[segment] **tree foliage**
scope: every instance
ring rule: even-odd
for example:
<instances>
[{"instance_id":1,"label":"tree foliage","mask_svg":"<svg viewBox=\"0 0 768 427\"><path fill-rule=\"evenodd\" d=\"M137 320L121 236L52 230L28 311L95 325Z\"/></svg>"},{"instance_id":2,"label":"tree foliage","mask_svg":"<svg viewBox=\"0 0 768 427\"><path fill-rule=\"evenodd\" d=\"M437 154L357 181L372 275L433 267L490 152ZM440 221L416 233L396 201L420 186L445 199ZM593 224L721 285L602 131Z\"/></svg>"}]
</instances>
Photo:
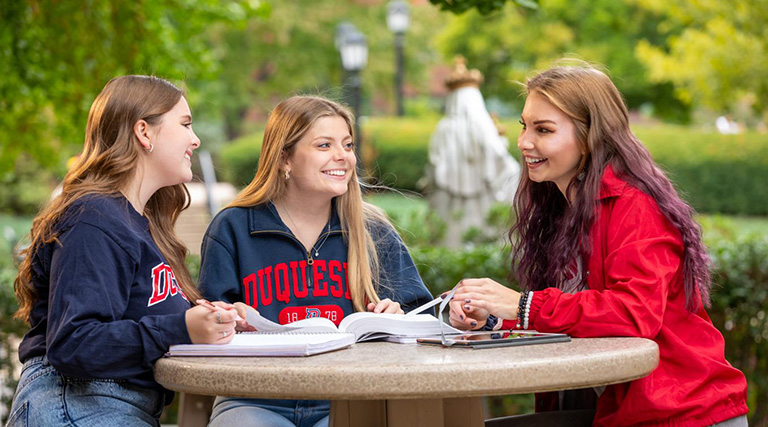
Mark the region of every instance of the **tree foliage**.
<instances>
[{"instance_id":1,"label":"tree foliage","mask_svg":"<svg viewBox=\"0 0 768 427\"><path fill-rule=\"evenodd\" d=\"M244 119L248 113L265 114L282 98L299 93L321 94L344 101L344 78L340 57L334 42L337 25L344 21L354 24L367 38L368 50L368 64L361 74L366 95L375 92L386 97L394 97L393 78L395 73L394 36L386 27L386 3L364 4L331 0L297 0L275 2L268 20L253 19L244 28L218 27L209 33L213 49L212 53L223 66L216 85L208 85L205 98L216 104L203 104L204 112L210 121L224 122L226 139L232 139L250 130ZM439 28L448 17L429 5L415 6L411 7L411 25L405 36L406 82L413 87L426 87L428 65L439 61L428 41L435 27Z\"/></svg>"},{"instance_id":2,"label":"tree foliage","mask_svg":"<svg viewBox=\"0 0 768 427\"><path fill-rule=\"evenodd\" d=\"M737 102L746 102L758 112L765 112L768 93L768 81L764 78L768 72L768 9L764 0L741 0L733 2L710 0L631 0L640 7L659 16L659 28L666 36L662 41L642 40L636 48L637 55L648 70L650 80L656 82L668 82L675 85L677 96L686 103L702 105L718 112L729 112Z\"/></svg>"},{"instance_id":3,"label":"tree foliage","mask_svg":"<svg viewBox=\"0 0 768 427\"><path fill-rule=\"evenodd\" d=\"M507 1L511 1L519 6L531 9L538 9L539 0L430 0L430 3L438 6L442 10L449 11L456 14L461 14L469 10L474 9L480 13L486 15L501 10L506 5Z\"/></svg>"},{"instance_id":4,"label":"tree foliage","mask_svg":"<svg viewBox=\"0 0 768 427\"><path fill-rule=\"evenodd\" d=\"M486 16L474 10L456 18L438 35L438 46L446 59L458 53L467 57L469 66L480 69L485 75L484 92L514 103L521 103L520 88L514 81L522 81L534 71L548 67L555 60L564 56L577 56L589 61L603 63L632 108L647 103L653 105L658 115L680 121L687 120L688 109L674 98L671 84L648 82L643 64L634 56L635 44L644 39L663 43L663 37L656 28L658 19L656 14L625 1L603 0L540 0L538 10L530 10L509 5L496 13Z\"/></svg>"},{"instance_id":5,"label":"tree foliage","mask_svg":"<svg viewBox=\"0 0 768 427\"><path fill-rule=\"evenodd\" d=\"M269 9L257 0L148 0L78 1L27 0L23 1L4 1L0 13L0 169L8 171L23 150L48 168L63 163L62 158L71 155L82 142L87 113L92 100L110 78L125 74L153 74L174 80L209 79L215 76L218 65L208 51L205 29L218 22L235 27L255 15L264 15Z\"/></svg>"}]
</instances>

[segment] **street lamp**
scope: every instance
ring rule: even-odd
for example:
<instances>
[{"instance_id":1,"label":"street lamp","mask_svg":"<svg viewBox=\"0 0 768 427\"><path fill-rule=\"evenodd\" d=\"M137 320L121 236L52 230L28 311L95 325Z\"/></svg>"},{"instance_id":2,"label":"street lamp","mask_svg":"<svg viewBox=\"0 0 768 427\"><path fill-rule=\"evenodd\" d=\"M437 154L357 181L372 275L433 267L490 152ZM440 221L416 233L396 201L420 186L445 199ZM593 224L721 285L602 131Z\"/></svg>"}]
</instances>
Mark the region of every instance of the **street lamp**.
<instances>
[{"instance_id":1,"label":"street lamp","mask_svg":"<svg viewBox=\"0 0 768 427\"><path fill-rule=\"evenodd\" d=\"M362 136L360 128L361 86L360 71L366 67L368 53L367 45L365 36L353 27L346 31L340 41L339 46L342 62L342 66L349 76L348 81L353 91L352 102L353 111L355 116L355 122L356 148L358 159L361 159L361 154Z\"/></svg>"},{"instance_id":2,"label":"street lamp","mask_svg":"<svg viewBox=\"0 0 768 427\"><path fill-rule=\"evenodd\" d=\"M410 20L409 15L409 3L403 0L393 0L388 3L387 10L387 27L395 34L395 45L396 67L395 79L396 101L397 116L404 116L403 97L403 85L404 63L403 47L404 41L404 34L408 29Z\"/></svg>"},{"instance_id":3,"label":"street lamp","mask_svg":"<svg viewBox=\"0 0 768 427\"><path fill-rule=\"evenodd\" d=\"M357 31L356 27L351 23L345 21L338 24L336 29L335 38L335 46L337 50L340 50L345 38L348 34L353 33Z\"/></svg>"}]
</instances>

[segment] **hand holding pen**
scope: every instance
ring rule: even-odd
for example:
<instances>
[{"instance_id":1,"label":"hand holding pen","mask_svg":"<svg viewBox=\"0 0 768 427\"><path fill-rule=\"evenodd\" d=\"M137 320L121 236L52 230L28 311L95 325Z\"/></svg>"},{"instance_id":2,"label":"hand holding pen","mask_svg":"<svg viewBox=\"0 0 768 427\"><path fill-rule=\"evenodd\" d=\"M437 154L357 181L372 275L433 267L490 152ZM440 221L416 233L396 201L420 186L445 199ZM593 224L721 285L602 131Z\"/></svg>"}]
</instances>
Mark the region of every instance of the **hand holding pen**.
<instances>
[{"instance_id":1,"label":"hand holding pen","mask_svg":"<svg viewBox=\"0 0 768 427\"><path fill-rule=\"evenodd\" d=\"M216 319L217 323L227 323L222 321L227 318L222 318L222 313L234 311L235 315L234 320L236 323L236 330L249 332L252 331L256 331L256 329L247 323L243 318L244 314L241 317L240 312L244 312L244 310L238 310L237 305L242 303L229 304L222 302L213 303L204 299L197 299L196 303L207 308L212 312L216 312Z\"/></svg>"},{"instance_id":2,"label":"hand holding pen","mask_svg":"<svg viewBox=\"0 0 768 427\"><path fill-rule=\"evenodd\" d=\"M233 310L229 304L219 302L213 303L203 300L197 300L198 305L186 310L185 315L185 321L188 335L193 344L225 344L232 340L234 336L236 323L238 316L235 310Z\"/></svg>"}]
</instances>

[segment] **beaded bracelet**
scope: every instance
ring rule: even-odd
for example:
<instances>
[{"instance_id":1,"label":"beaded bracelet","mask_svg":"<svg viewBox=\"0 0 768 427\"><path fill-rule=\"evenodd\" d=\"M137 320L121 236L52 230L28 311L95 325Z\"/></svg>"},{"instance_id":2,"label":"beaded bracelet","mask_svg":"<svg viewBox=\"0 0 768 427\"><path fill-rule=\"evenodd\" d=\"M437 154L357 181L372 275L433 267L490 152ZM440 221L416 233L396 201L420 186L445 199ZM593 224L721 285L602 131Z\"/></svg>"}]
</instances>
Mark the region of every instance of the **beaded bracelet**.
<instances>
[{"instance_id":1,"label":"beaded bracelet","mask_svg":"<svg viewBox=\"0 0 768 427\"><path fill-rule=\"evenodd\" d=\"M526 299L526 304L524 312L524 316L523 329L528 329L529 317L530 308L533 297L533 293L532 291L528 293L528 297Z\"/></svg>"},{"instance_id":2,"label":"beaded bracelet","mask_svg":"<svg viewBox=\"0 0 768 427\"><path fill-rule=\"evenodd\" d=\"M523 328L524 313L528 296L527 292L522 293L518 304L517 317L517 321L516 328L519 329Z\"/></svg>"}]
</instances>

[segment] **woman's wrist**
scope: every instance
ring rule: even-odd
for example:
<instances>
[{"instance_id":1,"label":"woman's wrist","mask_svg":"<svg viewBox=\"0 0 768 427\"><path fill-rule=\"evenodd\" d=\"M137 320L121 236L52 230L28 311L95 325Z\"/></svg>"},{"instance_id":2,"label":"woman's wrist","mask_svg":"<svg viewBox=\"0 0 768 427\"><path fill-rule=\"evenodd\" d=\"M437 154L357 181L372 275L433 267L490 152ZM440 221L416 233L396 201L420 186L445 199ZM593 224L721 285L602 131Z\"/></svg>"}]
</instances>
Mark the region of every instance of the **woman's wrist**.
<instances>
[{"instance_id":1,"label":"woman's wrist","mask_svg":"<svg viewBox=\"0 0 768 427\"><path fill-rule=\"evenodd\" d=\"M529 291L527 292L523 292L518 303L517 320L516 329L528 329L529 323L529 314L531 302L533 298L533 291Z\"/></svg>"}]
</instances>

